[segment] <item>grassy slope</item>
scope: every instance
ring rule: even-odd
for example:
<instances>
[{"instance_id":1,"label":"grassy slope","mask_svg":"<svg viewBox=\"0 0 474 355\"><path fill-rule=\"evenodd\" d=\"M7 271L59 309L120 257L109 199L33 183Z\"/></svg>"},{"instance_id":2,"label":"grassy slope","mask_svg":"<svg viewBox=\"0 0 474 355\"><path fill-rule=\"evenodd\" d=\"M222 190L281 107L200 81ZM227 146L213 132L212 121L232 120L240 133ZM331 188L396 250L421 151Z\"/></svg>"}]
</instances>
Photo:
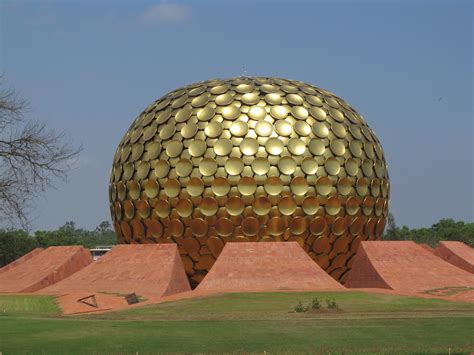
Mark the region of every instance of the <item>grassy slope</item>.
<instances>
[{"instance_id":1,"label":"grassy slope","mask_svg":"<svg viewBox=\"0 0 474 355\"><path fill-rule=\"evenodd\" d=\"M12 295L0 295L0 309L1 315L6 316L12 315L13 316L33 316L37 317L48 316L60 316L60 311L55 302L54 297L50 296Z\"/></svg>"},{"instance_id":2,"label":"grassy slope","mask_svg":"<svg viewBox=\"0 0 474 355\"><path fill-rule=\"evenodd\" d=\"M433 351L440 352L473 350L474 305L436 300L428 300L388 295L377 295L352 292L335 294L319 293L308 293L236 294L173 302L125 311L73 318L59 317L51 299L48 306L36 301L21 301L30 306L30 311L26 313L11 299L5 301L5 296L0 296L0 309L7 310L0 318L0 350L6 353L17 352L43 351L47 353L108 352L228 352L242 351L249 352L290 352L360 351L369 352L394 351L419 352ZM342 310L335 312L294 313L293 308L297 301L309 302L315 295L321 299L334 298ZM34 318L33 306L35 302L37 313Z\"/></svg>"}]
</instances>

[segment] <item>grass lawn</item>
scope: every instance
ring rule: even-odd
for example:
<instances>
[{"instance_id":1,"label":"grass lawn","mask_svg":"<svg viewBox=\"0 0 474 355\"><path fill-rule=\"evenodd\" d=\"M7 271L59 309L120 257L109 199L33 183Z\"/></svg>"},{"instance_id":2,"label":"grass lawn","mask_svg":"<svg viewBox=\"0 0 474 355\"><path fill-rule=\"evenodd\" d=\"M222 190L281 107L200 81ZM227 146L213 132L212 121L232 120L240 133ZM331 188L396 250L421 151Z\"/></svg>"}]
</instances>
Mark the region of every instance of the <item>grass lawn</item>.
<instances>
[{"instance_id":1,"label":"grass lawn","mask_svg":"<svg viewBox=\"0 0 474 355\"><path fill-rule=\"evenodd\" d=\"M250 353L319 353L362 352L367 353L420 352L453 353L474 351L474 305L470 304L379 294L370 294L358 292L330 293L255 293L224 295L172 302L123 311L76 317L66 317L60 316L52 298L39 296L0 296L0 351L6 354L15 353L138 353L170 352L233 353L245 352ZM315 297L321 299L323 308L302 313L294 313L294 307L299 300L306 304ZM330 311L326 306L325 299L335 299L339 309Z\"/></svg>"}]
</instances>

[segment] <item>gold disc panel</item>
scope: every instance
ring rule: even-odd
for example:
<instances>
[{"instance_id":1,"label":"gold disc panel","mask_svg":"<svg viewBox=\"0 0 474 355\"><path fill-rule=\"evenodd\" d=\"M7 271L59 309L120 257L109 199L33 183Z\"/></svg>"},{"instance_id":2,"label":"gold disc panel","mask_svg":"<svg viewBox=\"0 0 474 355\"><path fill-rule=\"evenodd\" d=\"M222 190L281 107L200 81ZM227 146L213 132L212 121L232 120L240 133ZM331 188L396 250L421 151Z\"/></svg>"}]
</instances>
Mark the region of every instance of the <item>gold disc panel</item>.
<instances>
[{"instance_id":1,"label":"gold disc panel","mask_svg":"<svg viewBox=\"0 0 474 355\"><path fill-rule=\"evenodd\" d=\"M382 234L385 226L389 202L389 180L386 163L380 142L361 116L344 101L330 92L299 81L259 77L239 77L225 80L211 80L190 85L171 92L150 105L135 120L121 141L115 155L110 181L110 207L115 230L120 243L177 243L187 273L193 286L199 283L212 266L227 241L296 241L324 269L334 278L343 282L361 241L378 239Z\"/></svg>"}]
</instances>

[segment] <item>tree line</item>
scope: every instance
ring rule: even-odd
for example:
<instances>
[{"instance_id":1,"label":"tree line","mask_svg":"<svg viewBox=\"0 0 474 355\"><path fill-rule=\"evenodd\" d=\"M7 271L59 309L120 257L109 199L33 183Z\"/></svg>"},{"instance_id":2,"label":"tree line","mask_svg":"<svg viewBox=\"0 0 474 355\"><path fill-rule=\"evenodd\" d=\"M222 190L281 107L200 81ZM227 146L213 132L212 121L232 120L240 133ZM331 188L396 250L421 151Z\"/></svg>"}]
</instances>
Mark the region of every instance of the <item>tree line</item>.
<instances>
[{"instance_id":1,"label":"tree line","mask_svg":"<svg viewBox=\"0 0 474 355\"><path fill-rule=\"evenodd\" d=\"M75 223L71 221L66 223L56 230L48 231L37 231L31 235L24 230L20 229L0 230L0 267L5 265L20 257L35 248L39 247L46 248L50 246L67 245L81 245L87 248L91 248L101 245L112 245L116 244L116 236L109 222L102 222L98 227L93 230L87 230L76 227ZM405 226L398 228L393 217L390 213L385 231L382 240L409 240L419 243L426 244L435 248L438 242L450 240L455 241L460 241L474 247L474 223L467 223L450 219L442 219L428 228L417 228L411 229Z\"/></svg>"},{"instance_id":2,"label":"tree line","mask_svg":"<svg viewBox=\"0 0 474 355\"><path fill-rule=\"evenodd\" d=\"M410 240L420 244L426 244L434 248L441 241L460 241L474 248L474 223L466 223L462 221L456 221L452 219L442 219L428 228L417 228L411 229L406 226L400 227L402 228L397 227L393 215L389 214L383 240Z\"/></svg>"},{"instance_id":3,"label":"tree line","mask_svg":"<svg viewBox=\"0 0 474 355\"><path fill-rule=\"evenodd\" d=\"M101 223L93 230L86 230L81 228L77 228L74 222L70 221L61 226L57 230L47 231L37 231L31 235L23 229L0 229L0 267L4 266L32 250L39 247L44 248L51 246L81 245L87 248L93 248L99 245L113 245L117 243L115 232L113 231L109 222L105 221Z\"/></svg>"}]
</instances>

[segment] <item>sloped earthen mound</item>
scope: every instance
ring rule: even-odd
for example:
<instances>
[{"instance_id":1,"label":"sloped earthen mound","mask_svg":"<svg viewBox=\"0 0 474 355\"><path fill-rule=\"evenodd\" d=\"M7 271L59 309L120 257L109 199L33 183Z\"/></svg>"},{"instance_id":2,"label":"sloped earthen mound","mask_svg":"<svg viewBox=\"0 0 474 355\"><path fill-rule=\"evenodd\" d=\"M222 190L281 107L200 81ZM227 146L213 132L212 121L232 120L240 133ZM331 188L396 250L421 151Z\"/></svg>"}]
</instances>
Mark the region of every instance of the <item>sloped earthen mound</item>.
<instances>
[{"instance_id":1,"label":"sloped earthen mound","mask_svg":"<svg viewBox=\"0 0 474 355\"><path fill-rule=\"evenodd\" d=\"M21 264L35 256L44 250L43 248L36 248L19 258L1 268L0 269L0 274L17 266Z\"/></svg>"},{"instance_id":2,"label":"sloped earthen mound","mask_svg":"<svg viewBox=\"0 0 474 355\"><path fill-rule=\"evenodd\" d=\"M453 241L446 241L444 242L440 242L435 250L435 254L450 263L462 269L471 273L474 273L474 249L467 245L461 242Z\"/></svg>"},{"instance_id":3,"label":"sloped earthen mound","mask_svg":"<svg viewBox=\"0 0 474 355\"><path fill-rule=\"evenodd\" d=\"M54 246L46 249L27 259L20 262L15 266L8 270L0 274L0 292L8 293L27 292L34 292L56 283L64 279L85 267L93 261L89 251L81 246Z\"/></svg>"},{"instance_id":4,"label":"sloped earthen mound","mask_svg":"<svg viewBox=\"0 0 474 355\"><path fill-rule=\"evenodd\" d=\"M98 260L69 278L40 292L42 293L63 294L81 291L125 294L132 293L147 297L160 297L191 290L177 248L176 244L147 244L135 245L118 245Z\"/></svg>"},{"instance_id":5,"label":"sloped earthen mound","mask_svg":"<svg viewBox=\"0 0 474 355\"><path fill-rule=\"evenodd\" d=\"M254 242L236 243L228 242L210 271L195 290L199 292L242 292L288 290L340 290L344 288L316 264L296 242L276 242L260 243Z\"/></svg>"},{"instance_id":6,"label":"sloped earthen mound","mask_svg":"<svg viewBox=\"0 0 474 355\"><path fill-rule=\"evenodd\" d=\"M407 292L420 292L437 289L459 287L474 287L474 276L461 269L450 264L440 258L430 251L411 241L363 241L360 246L344 286L352 288L385 288Z\"/></svg>"}]
</instances>

